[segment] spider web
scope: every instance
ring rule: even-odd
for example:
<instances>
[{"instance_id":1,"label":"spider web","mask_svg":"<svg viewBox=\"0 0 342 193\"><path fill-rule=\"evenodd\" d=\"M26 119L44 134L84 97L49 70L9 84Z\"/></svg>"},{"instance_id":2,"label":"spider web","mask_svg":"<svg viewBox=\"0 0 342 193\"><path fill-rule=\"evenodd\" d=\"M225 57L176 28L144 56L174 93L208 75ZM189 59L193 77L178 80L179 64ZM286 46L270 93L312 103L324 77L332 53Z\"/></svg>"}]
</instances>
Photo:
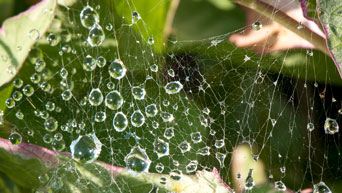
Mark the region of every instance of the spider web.
<instances>
[{"instance_id":1,"label":"spider web","mask_svg":"<svg viewBox=\"0 0 342 193\"><path fill-rule=\"evenodd\" d=\"M246 147L251 152L250 159L264 166L265 183L273 184L278 181L283 182L287 188L295 191L312 187L323 180L333 191L338 191L338 182L342 174L340 167L341 153L340 133L332 134L325 133L324 124L328 118L335 119L340 122L341 97L336 86L330 81L330 73L327 69L324 79L316 77L316 72L320 71L320 66L329 65L326 57L314 50L287 50L263 56L258 56L248 49L236 48L227 41L229 36L234 32L244 33L248 26L226 34L214 35L194 40L178 38L177 34L162 44L167 48L163 53L154 52L154 46L161 43L153 40L161 34L149 34L150 27L140 15L133 2L128 0L122 2L132 18L121 17L113 7L106 7L99 1L83 2L71 7L59 7L56 17L49 31L32 50L23 67L25 71L20 71L16 78L23 80L23 85L19 87L15 81L12 97L19 92L24 95L20 100L15 101L15 106L6 110L4 115L6 127L11 134L20 133L23 142L34 144L58 151L71 152L72 142L82 136L95 135L102 144L98 160L117 166L127 168L126 158L134 148L138 147L144 150L151 162L147 172L169 174L175 180L184 175L193 174L197 171L217 168L223 180L237 191L244 189L248 171L234 161L240 147ZM88 5L99 15L99 24L105 34L105 39L100 46L91 47L87 41L89 30L80 23L80 12ZM50 180L42 183L42 187L64 192L67 185L55 186L64 176L60 173L67 168L75 173L77 177L75 186L85 191L91 183L81 176L72 160L48 172ZM105 105L106 95L112 91L119 91L124 101L121 107L114 110ZM128 72L120 79L113 78L108 71L112 62L118 63L118 58L125 66ZM98 66L92 71L84 70L83 66L89 55L95 60L100 56L107 59L103 67ZM127 118L127 127L119 132L113 128L113 118L121 111ZM99 106L92 105L88 95L95 89L99 89L104 97ZM112 192L125 192L127 181L111 178L109 185L119 187ZM179 81L183 87L175 94L168 94L166 90L167 84ZM141 126L136 127L131 119L133 114L140 111L145 118ZM59 123L57 129L52 131L46 130L46 122L50 117ZM148 117L146 113L147 105L156 105L157 115ZM140 88L146 92L141 101L132 92L132 88ZM33 96L26 96L23 90L28 84L34 88ZM302 63L300 67L288 68L287 65ZM315 129L310 132L307 128L311 122ZM94 174L101 175L101 169L95 169ZM67 96L66 90L72 93L71 99ZM157 143L166 149L157 149ZM99 121L104 115L100 112L105 113L105 120ZM292 60L300 54L300 60ZM140 175L132 170L132 175ZM115 12L112 16L108 12ZM127 191L134 191L127 187Z\"/></svg>"}]
</instances>

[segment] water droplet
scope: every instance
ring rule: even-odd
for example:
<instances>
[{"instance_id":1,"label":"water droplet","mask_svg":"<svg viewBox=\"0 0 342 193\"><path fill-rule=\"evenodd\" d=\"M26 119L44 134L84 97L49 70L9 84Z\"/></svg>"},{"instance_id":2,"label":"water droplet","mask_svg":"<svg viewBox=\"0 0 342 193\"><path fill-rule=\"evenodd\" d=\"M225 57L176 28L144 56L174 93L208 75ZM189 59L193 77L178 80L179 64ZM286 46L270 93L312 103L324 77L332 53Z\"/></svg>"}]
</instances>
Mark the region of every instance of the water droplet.
<instances>
[{"instance_id":1,"label":"water droplet","mask_svg":"<svg viewBox=\"0 0 342 193\"><path fill-rule=\"evenodd\" d=\"M94 58L92 56L88 55L87 55L83 63L83 69L87 71L91 71L95 70L96 66L96 62Z\"/></svg>"},{"instance_id":2,"label":"water droplet","mask_svg":"<svg viewBox=\"0 0 342 193\"><path fill-rule=\"evenodd\" d=\"M242 177L241 173L238 172L236 178L238 180L240 180Z\"/></svg>"},{"instance_id":3,"label":"water droplet","mask_svg":"<svg viewBox=\"0 0 342 193\"><path fill-rule=\"evenodd\" d=\"M276 187L278 191L286 191L286 185L281 181L275 181L277 182L273 182L275 183L275 187Z\"/></svg>"},{"instance_id":4,"label":"water droplet","mask_svg":"<svg viewBox=\"0 0 342 193\"><path fill-rule=\"evenodd\" d=\"M98 111L100 112L96 112L95 117L95 121L98 122L104 122L106 118L106 113L103 111Z\"/></svg>"},{"instance_id":5,"label":"water droplet","mask_svg":"<svg viewBox=\"0 0 342 193\"><path fill-rule=\"evenodd\" d=\"M170 103L169 101L165 99L165 101L164 99L162 103L163 105L163 106L167 107L168 105L169 107Z\"/></svg>"},{"instance_id":6,"label":"water droplet","mask_svg":"<svg viewBox=\"0 0 342 193\"><path fill-rule=\"evenodd\" d=\"M34 136L34 130L30 129L28 129L27 134L30 136Z\"/></svg>"},{"instance_id":7,"label":"water droplet","mask_svg":"<svg viewBox=\"0 0 342 193\"><path fill-rule=\"evenodd\" d=\"M15 114L18 119L22 120L24 118L24 114L20 111L17 111L16 114Z\"/></svg>"},{"instance_id":8,"label":"water droplet","mask_svg":"<svg viewBox=\"0 0 342 193\"><path fill-rule=\"evenodd\" d=\"M30 77L30 79L34 84L38 84L40 81L41 80L41 76L39 74L35 73L31 75L33 76Z\"/></svg>"},{"instance_id":9,"label":"water droplet","mask_svg":"<svg viewBox=\"0 0 342 193\"><path fill-rule=\"evenodd\" d=\"M11 75L15 75L16 71L16 68L15 67L10 65L10 66L7 67L7 73Z\"/></svg>"},{"instance_id":10,"label":"water droplet","mask_svg":"<svg viewBox=\"0 0 342 193\"><path fill-rule=\"evenodd\" d=\"M34 93L34 88L29 84L28 84L24 86L22 90L23 94L28 97L32 96Z\"/></svg>"},{"instance_id":11,"label":"water droplet","mask_svg":"<svg viewBox=\"0 0 342 193\"><path fill-rule=\"evenodd\" d=\"M14 99L10 98L9 98L7 99L6 99L5 103L8 109L9 108L10 109L15 107L15 103L16 104Z\"/></svg>"},{"instance_id":12,"label":"water droplet","mask_svg":"<svg viewBox=\"0 0 342 193\"><path fill-rule=\"evenodd\" d=\"M255 184L254 180L252 176L253 172L253 169L250 169L247 177L245 180L245 182L244 186L246 191L252 190L255 185Z\"/></svg>"},{"instance_id":13,"label":"water droplet","mask_svg":"<svg viewBox=\"0 0 342 193\"><path fill-rule=\"evenodd\" d=\"M50 132L51 132L55 131L58 127L58 121L54 118L53 117L49 117L49 118L45 120L44 125L46 130Z\"/></svg>"},{"instance_id":14,"label":"water droplet","mask_svg":"<svg viewBox=\"0 0 342 193\"><path fill-rule=\"evenodd\" d=\"M91 28L88 35L88 39L87 40L89 44L93 47L95 47L101 45L105 38L105 34L101 26L97 24L94 24Z\"/></svg>"},{"instance_id":15,"label":"water droplet","mask_svg":"<svg viewBox=\"0 0 342 193\"><path fill-rule=\"evenodd\" d=\"M10 138L8 138L12 145L19 145L22 141L22 137L18 132L14 132L10 134L9 137Z\"/></svg>"},{"instance_id":16,"label":"water droplet","mask_svg":"<svg viewBox=\"0 0 342 193\"><path fill-rule=\"evenodd\" d=\"M150 168L151 161L147 155L145 150L139 147L140 146L136 146L131 149L130 153L126 155L124 161L125 159L126 166L129 172L132 174L137 175L135 174L145 173L149 171L149 166Z\"/></svg>"},{"instance_id":17,"label":"water droplet","mask_svg":"<svg viewBox=\"0 0 342 193\"><path fill-rule=\"evenodd\" d=\"M60 39L59 37L52 33L50 33L47 37L48 43L49 41L50 46L54 46L53 47L57 45L59 43Z\"/></svg>"},{"instance_id":18,"label":"water droplet","mask_svg":"<svg viewBox=\"0 0 342 193\"><path fill-rule=\"evenodd\" d=\"M153 45L154 44L154 40L153 37L149 37L151 38L148 38L147 42L149 45Z\"/></svg>"},{"instance_id":19,"label":"water droplet","mask_svg":"<svg viewBox=\"0 0 342 193\"><path fill-rule=\"evenodd\" d=\"M138 87L136 86L132 88L132 94L134 98L134 99L139 100L143 100L146 94L146 92L144 88Z\"/></svg>"},{"instance_id":20,"label":"water droplet","mask_svg":"<svg viewBox=\"0 0 342 193\"><path fill-rule=\"evenodd\" d=\"M118 79L118 80L123 78L126 74L126 68L123 63L120 59L116 59L110 64L109 69L109 73L112 78L117 79Z\"/></svg>"},{"instance_id":21,"label":"water droplet","mask_svg":"<svg viewBox=\"0 0 342 193\"><path fill-rule=\"evenodd\" d=\"M220 152L216 152L215 154L215 158L217 159L219 163L221 168L222 168L226 165L224 165L224 161L226 157L226 154Z\"/></svg>"},{"instance_id":22,"label":"water droplet","mask_svg":"<svg viewBox=\"0 0 342 193\"><path fill-rule=\"evenodd\" d=\"M66 79L68 75L68 70L67 69L63 67L60 71L59 74L63 79Z\"/></svg>"},{"instance_id":23,"label":"water droplet","mask_svg":"<svg viewBox=\"0 0 342 193\"><path fill-rule=\"evenodd\" d=\"M98 67L102 68L106 65L107 61L106 60L103 56L100 56L96 59L96 63Z\"/></svg>"},{"instance_id":24,"label":"water droplet","mask_svg":"<svg viewBox=\"0 0 342 193\"><path fill-rule=\"evenodd\" d=\"M57 133L54 135L54 139L58 141L61 141L63 139L63 135L61 133Z\"/></svg>"},{"instance_id":25,"label":"water droplet","mask_svg":"<svg viewBox=\"0 0 342 193\"><path fill-rule=\"evenodd\" d=\"M106 95L105 102L106 106L110 109L115 110L119 109L122 105L124 101L123 100L123 99L121 95L118 91L114 90L116 91L112 91L110 92Z\"/></svg>"},{"instance_id":26,"label":"water droplet","mask_svg":"<svg viewBox=\"0 0 342 193\"><path fill-rule=\"evenodd\" d=\"M172 170L171 170L170 174L170 178L177 181L181 180L182 176L182 171L178 169L174 169Z\"/></svg>"},{"instance_id":27,"label":"water droplet","mask_svg":"<svg viewBox=\"0 0 342 193\"><path fill-rule=\"evenodd\" d=\"M221 140L215 140L215 147L219 149L220 148L224 147L225 144L224 139L219 139Z\"/></svg>"},{"instance_id":28,"label":"water droplet","mask_svg":"<svg viewBox=\"0 0 342 193\"><path fill-rule=\"evenodd\" d=\"M112 24L110 23L108 23L108 25L107 23L105 27L107 31L111 31L113 28Z\"/></svg>"},{"instance_id":29,"label":"water droplet","mask_svg":"<svg viewBox=\"0 0 342 193\"><path fill-rule=\"evenodd\" d=\"M193 143L200 143L202 141L202 137L200 132L193 132L195 133L191 133L191 139Z\"/></svg>"},{"instance_id":30,"label":"water droplet","mask_svg":"<svg viewBox=\"0 0 342 193\"><path fill-rule=\"evenodd\" d=\"M286 167L284 166L280 168L280 172L284 174L286 171Z\"/></svg>"},{"instance_id":31,"label":"water droplet","mask_svg":"<svg viewBox=\"0 0 342 193\"><path fill-rule=\"evenodd\" d=\"M157 138L154 142L154 152L157 153L158 157L158 158L162 157L170 155L169 154L169 143L166 142L161 139Z\"/></svg>"},{"instance_id":32,"label":"water droplet","mask_svg":"<svg viewBox=\"0 0 342 193\"><path fill-rule=\"evenodd\" d=\"M13 80L13 86L17 88L21 88L23 84L23 80L19 79L21 78L17 78Z\"/></svg>"},{"instance_id":33,"label":"water droplet","mask_svg":"<svg viewBox=\"0 0 342 193\"><path fill-rule=\"evenodd\" d=\"M52 141L53 137L49 134L45 134L43 137L43 141L47 144L50 144Z\"/></svg>"},{"instance_id":34,"label":"water droplet","mask_svg":"<svg viewBox=\"0 0 342 193\"><path fill-rule=\"evenodd\" d=\"M314 185L314 188L313 193L332 193L328 186L323 182L321 182L319 183Z\"/></svg>"},{"instance_id":35,"label":"water droplet","mask_svg":"<svg viewBox=\"0 0 342 193\"><path fill-rule=\"evenodd\" d=\"M70 148L71 154L73 159L79 161L83 162L90 163L96 160L99 156L101 152L102 143L99 141L95 134L89 134L87 135L81 136L81 135L75 140L71 142Z\"/></svg>"},{"instance_id":36,"label":"water droplet","mask_svg":"<svg viewBox=\"0 0 342 193\"><path fill-rule=\"evenodd\" d=\"M176 76L175 75L175 73L173 69L169 69L168 71L168 75L172 77Z\"/></svg>"},{"instance_id":37,"label":"water droplet","mask_svg":"<svg viewBox=\"0 0 342 193\"><path fill-rule=\"evenodd\" d=\"M165 185L167 182L167 178L165 177L161 177L160 180L160 184Z\"/></svg>"},{"instance_id":38,"label":"water droplet","mask_svg":"<svg viewBox=\"0 0 342 193\"><path fill-rule=\"evenodd\" d=\"M167 112L161 112L160 115L164 122L172 122L174 119L173 114L171 114Z\"/></svg>"},{"instance_id":39,"label":"water droplet","mask_svg":"<svg viewBox=\"0 0 342 193\"><path fill-rule=\"evenodd\" d=\"M157 115L158 111L156 104L151 104L145 107L145 113L147 117L153 117Z\"/></svg>"},{"instance_id":40,"label":"water droplet","mask_svg":"<svg viewBox=\"0 0 342 193\"><path fill-rule=\"evenodd\" d=\"M118 132L121 132L125 130L128 125L128 121L126 115L122 112L117 112L114 117L113 120L113 125L114 129Z\"/></svg>"},{"instance_id":41,"label":"water droplet","mask_svg":"<svg viewBox=\"0 0 342 193\"><path fill-rule=\"evenodd\" d=\"M335 119L327 118L324 124L324 129L326 134L334 134L338 132L339 130L339 126L336 120Z\"/></svg>"},{"instance_id":42,"label":"water droplet","mask_svg":"<svg viewBox=\"0 0 342 193\"><path fill-rule=\"evenodd\" d=\"M156 121L152 121L152 126L155 130L156 129L159 127L159 123Z\"/></svg>"},{"instance_id":43,"label":"water droplet","mask_svg":"<svg viewBox=\"0 0 342 193\"><path fill-rule=\"evenodd\" d=\"M190 173L191 174L195 172L196 172L198 166L198 162L197 160L193 160L189 162L186 167L186 173Z\"/></svg>"},{"instance_id":44,"label":"water droplet","mask_svg":"<svg viewBox=\"0 0 342 193\"><path fill-rule=\"evenodd\" d=\"M48 174L40 174L42 175L38 176L38 178L40 182L40 183L44 184L48 182L50 178Z\"/></svg>"},{"instance_id":45,"label":"water droplet","mask_svg":"<svg viewBox=\"0 0 342 193\"><path fill-rule=\"evenodd\" d=\"M109 90L111 90L115 89L115 84L112 82L108 82L107 85L106 85Z\"/></svg>"},{"instance_id":46,"label":"water droplet","mask_svg":"<svg viewBox=\"0 0 342 193\"><path fill-rule=\"evenodd\" d=\"M164 165L161 163L157 163L155 167L155 169L158 173L162 173L164 169Z\"/></svg>"},{"instance_id":47,"label":"water droplet","mask_svg":"<svg viewBox=\"0 0 342 193\"><path fill-rule=\"evenodd\" d=\"M262 23L258 21L257 21L252 24L252 28L256 31L260 30L262 27Z\"/></svg>"},{"instance_id":48,"label":"water droplet","mask_svg":"<svg viewBox=\"0 0 342 193\"><path fill-rule=\"evenodd\" d=\"M178 145L178 147L181 151L183 153L190 151L191 147L190 143L186 141L184 141Z\"/></svg>"},{"instance_id":49,"label":"water droplet","mask_svg":"<svg viewBox=\"0 0 342 193\"><path fill-rule=\"evenodd\" d=\"M315 129L314 124L310 122L310 123L307 124L307 130L311 132L312 131Z\"/></svg>"},{"instance_id":50,"label":"water droplet","mask_svg":"<svg viewBox=\"0 0 342 193\"><path fill-rule=\"evenodd\" d=\"M28 34L28 37L33 40L38 40L40 38L40 34L38 30L36 29L31 29Z\"/></svg>"},{"instance_id":51,"label":"water droplet","mask_svg":"<svg viewBox=\"0 0 342 193\"><path fill-rule=\"evenodd\" d=\"M158 66L155 64L154 64L150 66L150 70L153 72L157 72L158 70Z\"/></svg>"},{"instance_id":52,"label":"water droplet","mask_svg":"<svg viewBox=\"0 0 342 193\"><path fill-rule=\"evenodd\" d=\"M166 93L169 94L175 94L179 92L183 87L183 85L178 81L172 81L174 82L170 82L166 84L165 89Z\"/></svg>"},{"instance_id":53,"label":"water droplet","mask_svg":"<svg viewBox=\"0 0 342 193\"><path fill-rule=\"evenodd\" d=\"M133 11L132 14L132 24L134 24L138 22L141 18L141 17L137 11Z\"/></svg>"},{"instance_id":54,"label":"water droplet","mask_svg":"<svg viewBox=\"0 0 342 193\"><path fill-rule=\"evenodd\" d=\"M93 106L99 106L103 101L103 96L101 90L98 88L93 88L90 93L88 97L89 103Z\"/></svg>"},{"instance_id":55,"label":"water droplet","mask_svg":"<svg viewBox=\"0 0 342 193\"><path fill-rule=\"evenodd\" d=\"M45 104L45 108L49 111L54 111L55 109L55 103L51 102L48 102Z\"/></svg>"},{"instance_id":56,"label":"water droplet","mask_svg":"<svg viewBox=\"0 0 342 193\"><path fill-rule=\"evenodd\" d=\"M99 21L99 17L96 11L91 7L87 5L82 10L80 14L80 20L83 27L87 28L91 28L93 25L98 23Z\"/></svg>"},{"instance_id":57,"label":"water droplet","mask_svg":"<svg viewBox=\"0 0 342 193\"><path fill-rule=\"evenodd\" d=\"M210 147L207 146L202 148L198 150L197 149L197 154L204 156L206 156L210 155Z\"/></svg>"},{"instance_id":58,"label":"water droplet","mask_svg":"<svg viewBox=\"0 0 342 193\"><path fill-rule=\"evenodd\" d=\"M59 141L54 138L51 143L52 147L53 150L59 152L63 151L65 148L65 142L66 141L62 140Z\"/></svg>"},{"instance_id":59,"label":"water droplet","mask_svg":"<svg viewBox=\"0 0 342 193\"><path fill-rule=\"evenodd\" d=\"M164 137L169 140L174 137L174 128L172 127L168 127L170 128L166 128L164 132Z\"/></svg>"},{"instance_id":60,"label":"water droplet","mask_svg":"<svg viewBox=\"0 0 342 193\"><path fill-rule=\"evenodd\" d=\"M62 99L65 101L69 101L72 97L73 96L71 91L69 89L64 91L63 91L61 95Z\"/></svg>"},{"instance_id":61,"label":"water droplet","mask_svg":"<svg viewBox=\"0 0 342 193\"><path fill-rule=\"evenodd\" d=\"M41 72L45 69L46 65L45 61L41 60L42 59L37 59L35 63L35 67L34 65L35 71L40 72Z\"/></svg>"},{"instance_id":62,"label":"water droplet","mask_svg":"<svg viewBox=\"0 0 342 193\"><path fill-rule=\"evenodd\" d=\"M131 122L134 127L140 127L144 124L145 120L145 118L143 114L142 114L140 110L136 110L136 112L135 110L131 116Z\"/></svg>"}]
</instances>

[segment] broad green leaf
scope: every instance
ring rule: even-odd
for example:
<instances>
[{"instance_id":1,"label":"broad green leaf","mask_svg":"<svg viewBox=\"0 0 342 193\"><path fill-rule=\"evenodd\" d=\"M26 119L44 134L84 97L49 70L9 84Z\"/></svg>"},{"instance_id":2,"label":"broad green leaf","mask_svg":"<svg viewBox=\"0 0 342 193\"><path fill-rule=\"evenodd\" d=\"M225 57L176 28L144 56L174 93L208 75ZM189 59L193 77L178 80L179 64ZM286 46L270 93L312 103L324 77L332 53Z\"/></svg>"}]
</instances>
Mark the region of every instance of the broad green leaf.
<instances>
[{"instance_id":1,"label":"broad green leaf","mask_svg":"<svg viewBox=\"0 0 342 193\"><path fill-rule=\"evenodd\" d=\"M28 10L18 15L8 19L4 22L0 30L0 86L11 80L16 74L19 69L26 58L33 44L42 36L49 26L54 16L56 5L56 0L44 0L28 9Z\"/></svg>"},{"instance_id":2,"label":"broad green leaf","mask_svg":"<svg viewBox=\"0 0 342 193\"><path fill-rule=\"evenodd\" d=\"M175 192L192 193L190 192L205 193L209 192L218 193L228 193L230 189L220 178L216 168L213 172L203 171L199 171L194 175L183 175L182 179L178 181L172 180L169 175L148 173L147 174L133 175L123 168L109 165L102 162L95 162L87 164L78 163L70 159L66 154L62 155L38 146L22 143L17 146L11 145L8 140L0 139L0 171L8 176L17 184L24 187L29 187L33 189L40 188L51 189L55 191L70 192L97 192L100 188L106 192L147 192L153 188L158 188L160 192ZM50 178L45 184L37 179L42 175L46 175ZM167 181L166 186L160 183L160 177L164 177ZM46 163L49 163L49 168L45 168Z\"/></svg>"},{"instance_id":3,"label":"broad green leaf","mask_svg":"<svg viewBox=\"0 0 342 193\"><path fill-rule=\"evenodd\" d=\"M319 5L317 5L319 12L319 16L320 22L323 27L326 37L327 45L329 49L330 54L335 63L336 66L341 76L342 76L342 53L342 26L341 28L342 22L341 20L342 16L342 1L338 0L318 0Z\"/></svg>"},{"instance_id":4,"label":"broad green leaf","mask_svg":"<svg viewBox=\"0 0 342 193\"><path fill-rule=\"evenodd\" d=\"M145 1L137 0L132 1L120 0L111 1L114 3L116 12L120 15L124 17L128 25L132 25L132 27L136 32L140 36L142 36L142 41L146 44L149 38L154 38L154 47L156 52L161 52L164 47L163 42L165 44L168 32L164 30L169 28L172 23L173 19L172 14L175 10L174 8L170 9L170 4L178 1L176 0L163 1L157 0L149 0ZM132 24L132 14L134 10L140 15L141 19L136 22L136 24ZM171 13L168 12L171 11Z\"/></svg>"}]
</instances>

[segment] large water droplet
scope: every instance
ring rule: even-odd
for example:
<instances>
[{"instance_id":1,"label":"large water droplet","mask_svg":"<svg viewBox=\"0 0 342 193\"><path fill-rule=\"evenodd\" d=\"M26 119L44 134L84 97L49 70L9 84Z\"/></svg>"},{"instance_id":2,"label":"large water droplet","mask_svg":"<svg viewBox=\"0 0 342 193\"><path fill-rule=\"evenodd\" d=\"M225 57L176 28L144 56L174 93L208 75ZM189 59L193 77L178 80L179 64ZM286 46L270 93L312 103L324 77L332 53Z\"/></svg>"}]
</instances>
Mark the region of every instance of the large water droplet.
<instances>
[{"instance_id":1,"label":"large water droplet","mask_svg":"<svg viewBox=\"0 0 342 193\"><path fill-rule=\"evenodd\" d=\"M158 157L158 158L163 157L169 155L169 143L166 142L161 139L157 138L154 142L154 152L157 153Z\"/></svg>"},{"instance_id":2,"label":"large water droplet","mask_svg":"<svg viewBox=\"0 0 342 193\"><path fill-rule=\"evenodd\" d=\"M120 93L121 92L119 92L115 90L116 91L113 91L109 92L106 96L105 103L107 107L113 110L117 110L118 109L122 106L123 102L124 102L122 97Z\"/></svg>"},{"instance_id":3,"label":"large water droplet","mask_svg":"<svg viewBox=\"0 0 342 193\"><path fill-rule=\"evenodd\" d=\"M94 58L92 56L88 55L87 55L83 63L83 69L87 71L91 71L95 70L96 66L96 62Z\"/></svg>"},{"instance_id":4,"label":"large water droplet","mask_svg":"<svg viewBox=\"0 0 342 193\"><path fill-rule=\"evenodd\" d=\"M80 136L75 140L71 143L70 147L72 158L75 160L83 162L90 163L96 160L99 156L101 152L102 143L99 141L95 134L87 134L89 135Z\"/></svg>"},{"instance_id":5,"label":"large water droplet","mask_svg":"<svg viewBox=\"0 0 342 193\"><path fill-rule=\"evenodd\" d=\"M49 41L50 46L55 46L59 43L60 39L59 36L54 35L56 34L50 33L47 37L48 43Z\"/></svg>"},{"instance_id":6,"label":"large water droplet","mask_svg":"<svg viewBox=\"0 0 342 193\"><path fill-rule=\"evenodd\" d=\"M137 100L143 100L146 94L146 92L144 88L138 87L136 86L132 88L132 93L133 97Z\"/></svg>"},{"instance_id":7,"label":"large water droplet","mask_svg":"<svg viewBox=\"0 0 342 193\"><path fill-rule=\"evenodd\" d=\"M323 182L321 182L319 183L314 185L314 188L313 193L332 193L328 186Z\"/></svg>"},{"instance_id":8,"label":"large water droplet","mask_svg":"<svg viewBox=\"0 0 342 193\"><path fill-rule=\"evenodd\" d=\"M219 163L221 168L223 168L225 166L224 163L226 156L226 154L220 152L216 152L215 154L215 158L217 159Z\"/></svg>"},{"instance_id":9,"label":"large water droplet","mask_svg":"<svg viewBox=\"0 0 342 193\"><path fill-rule=\"evenodd\" d=\"M17 78L13 80L13 86L17 88L21 88L23 84L23 80L19 79L21 78Z\"/></svg>"},{"instance_id":10,"label":"large water droplet","mask_svg":"<svg viewBox=\"0 0 342 193\"><path fill-rule=\"evenodd\" d=\"M90 28L95 24L99 22L99 17L96 11L91 7L87 5L82 10L80 14L80 18L82 26L88 28Z\"/></svg>"},{"instance_id":11,"label":"large water droplet","mask_svg":"<svg viewBox=\"0 0 342 193\"><path fill-rule=\"evenodd\" d=\"M22 91L25 96L29 97L33 95L34 93L34 88L29 84L27 84L27 85L23 87Z\"/></svg>"},{"instance_id":12,"label":"large water droplet","mask_svg":"<svg viewBox=\"0 0 342 193\"><path fill-rule=\"evenodd\" d=\"M73 96L71 91L69 89L64 91L63 91L61 95L63 100L65 101L69 101L72 97Z\"/></svg>"},{"instance_id":13,"label":"large water droplet","mask_svg":"<svg viewBox=\"0 0 342 193\"><path fill-rule=\"evenodd\" d=\"M62 140L58 140L55 138L54 138L51 143L53 150L59 152L63 151L65 148L65 142L62 138Z\"/></svg>"},{"instance_id":14,"label":"large water droplet","mask_svg":"<svg viewBox=\"0 0 342 193\"><path fill-rule=\"evenodd\" d=\"M97 24L94 24L90 30L88 35L88 39L87 40L89 44L93 47L101 45L105 38L105 34L101 26Z\"/></svg>"},{"instance_id":15,"label":"large water droplet","mask_svg":"<svg viewBox=\"0 0 342 193\"><path fill-rule=\"evenodd\" d=\"M165 89L166 93L169 94L175 94L179 92L183 87L183 85L178 81L172 81L174 82L170 82L166 84Z\"/></svg>"},{"instance_id":16,"label":"large water droplet","mask_svg":"<svg viewBox=\"0 0 342 193\"><path fill-rule=\"evenodd\" d=\"M118 80L123 78L126 74L126 68L123 63L120 59L116 59L110 64L109 69L109 73L112 78L117 79L118 79Z\"/></svg>"},{"instance_id":17,"label":"large water droplet","mask_svg":"<svg viewBox=\"0 0 342 193\"><path fill-rule=\"evenodd\" d=\"M103 101L103 96L101 90L98 88L93 88L88 97L89 103L93 106L99 106Z\"/></svg>"},{"instance_id":18,"label":"large water droplet","mask_svg":"<svg viewBox=\"0 0 342 193\"><path fill-rule=\"evenodd\" d=\"M330 134L334 134L338 132L339 130L339 126L336 120L335 119L327 118L325 122L324 127L325 133Z\"/></svg>"},{"instance_id":19,"label":"large water droplet","mask_svg":"<svg viewBox=\"0 0 342 193\"><path fill-rule=\"evenodd\" d=\"M148 172L151 162L151 161L147 155L145 150L139 147L140 146L137 146L133 147L129 154L126 155L124 161L125 159L126 166L128 170L131 174L137 174L144 173Z\"/></svg>"},{"instance_id":20,"label":"large water droplet","mask_svg":"<svg viewBox=\"0 0 342 193\"><path fill-rule=\"evenodd\" d=\"M9 137L10 138L8 138L12 145L19 145L22 141L22 137L18 132L14 132L10 134Z\"/></svg>"},{"instance_id":21,"label":"large water droplet","mask_svg":"<svg viewBox=\"0 0 342 193\"><path fill-rule=\"evenodd\" d=\"M51 132L55 131L58 127L58 121L54 118L53 117L49 117L49 118L45 120L44 125L46 130L50 132Z\"/></svg>"},{"instance_id":22,"label":"large water droplet","mask_svg":"<svg viewBox=\"0 0 342 193\"><path fill-rule=\"evenodd\" d=\"M151 104L145 107L145 112L147 117L153 117L157 115L158 111L156 104Z\"/></svg>"},{"instance_id":23,"label":"large water droplet","mask_svg":"<svg viewBox=\"0 0 342 193\"><path fill-rule=\"evenodd\" d=\"M99 56L96 60L96 63L98 67L102 68L106 65L107 61L103 56Z\"/></svg>"},{"instance_id":24,"label":"large water droplet","mask_svg":"<svg viewBox=\"0 0 342 193\"><path fill-rule=\"evenodd\" d=\"M15 103L16 104L14 99L10 98L9 98L7 99L6 99L5 103L8 109L9 108L10 109L15 107Z\"/></svg>"},{"instance_id":25,"label":"large water droplet","mask_svg":"<svg viewBox=\"0 0 342 193\"><path fill-rule=\"evenodd\" d=\"M122 132L123 131L127 128L128 124L128 121L126 115L122 112L117 112L114 117L113 120L113 125L114 129L118 132Z\"/></svg>"},{"instance_id":26,"label":"large water droplet","mask_svg":"<svg viewBox=\"0 0 342 193\"><path fill-rule=\"evenodd\" d=\"M250 168L249 173L246 179L245 178L245 182L244 186L246 191L252 190L255 185L255 184L254 180L252 176L253 172L253 169L251 169Z\"/></svg>"},{"instance_id":27,"label":"large water droplet","mask_svg":"<svg viewBox=\"0 0 342 193\"><path fill-rule=\"evenodd\" d=\"M140 127L144 124L145 120L145 118L143 114L142 114L140 110L137 110L136 112L135 110L131 116L131 122L134 127Z\"/></svg>"}]
</instances>

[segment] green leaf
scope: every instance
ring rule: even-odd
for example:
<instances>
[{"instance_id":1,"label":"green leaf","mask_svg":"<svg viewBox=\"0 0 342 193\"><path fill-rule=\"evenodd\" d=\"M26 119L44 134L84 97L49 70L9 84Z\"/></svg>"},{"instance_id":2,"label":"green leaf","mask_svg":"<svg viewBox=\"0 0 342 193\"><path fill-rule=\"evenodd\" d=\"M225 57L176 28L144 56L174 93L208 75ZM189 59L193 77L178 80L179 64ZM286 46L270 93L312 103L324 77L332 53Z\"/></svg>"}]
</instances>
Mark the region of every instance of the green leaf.
<instances>
[{"instance_id":1,"label":"green leaf","mask_svg":"<svg viewBox=\"0 0 342 193\"><path fill-rule=\"evenodd\" d=\"M172 191L179 192L196 192L200 193L216 191L214 193L228 193L230 189L220 178L216 169L212 172L204 171L198 171L196 175L183 175L182 179L178 181L172 180L169 175L163 174L157 174L149 173L137 175L130 174L126 169L113 166L100 162L96 162L85 164L76 162L67 156L60 154L54 152L38 146L22 143L17 146L11 145L8 140L0 139L0 171L8 176L17 184L23 187L30 187L33 189L44 186L45 189L51 189L55 191L70 192L75 192L79 191L86 192L97 192L100 188L106 192L148 192L154 188L158 188L160 192L168 192ZM38 176L45 175L50 176L46 184L41 184L38 179ZM160 177L164 177L167 181L166 186L160 183ZM48 170L43 163L49 163L50 166Z\"/></svg>"},{"instance_id":2,"label":"green leaf","mask_svg":"<svg viewBox=\"0 0 342 193\"><path fill-rule=\"evenodd\" d=\"M0 75L0 86L9 81L14 77L19 69L26 58L32 46L37 40L41 36L42 36L49 26L54 16L56 5L56 0L44 0L28 9L28 10L18 15L8 19L4 22L0 30Z\"/></svg>"},{"instance_id":3,"label":"green leaf","mask_svg":"<svg viewBox=\"0 0 342 193\"><path fill-rule=\"evenodd\" d=\"M320 11L319 16L320 21L323 27L324 31L326 35L327 43L331 57L332 57L339 72L342 77L342 71L341 73L342 67L342 26L341 28L342 22L342 1L338 0L319 0L319 5L317 5Z\"/></svg>"},{"instance_id":4,"label":"green leaf","mask_svg":"<svg viewBox=\"0 0 342 193\"><path fill-rule=\"evenodd\" d=\"M153 0L144 1L138 0L131 1L121 0L113 1L117 13L125 18L125 21L130 25L131 23L133 28L140 37L141 35L145 44L149 40L147 39L153 37L154 41L154 47L156 52L161 52L164 47L163 43L165 42L168 34L166 34L167 32L163 30L168 27L167 25L172 25L172 12L168 18L169 11L176 11L170 8L170 4L174 1L165 1ZM137 11L141 18L136 24L132 24L132 11Z\"/></svg>"}]
</instances>

